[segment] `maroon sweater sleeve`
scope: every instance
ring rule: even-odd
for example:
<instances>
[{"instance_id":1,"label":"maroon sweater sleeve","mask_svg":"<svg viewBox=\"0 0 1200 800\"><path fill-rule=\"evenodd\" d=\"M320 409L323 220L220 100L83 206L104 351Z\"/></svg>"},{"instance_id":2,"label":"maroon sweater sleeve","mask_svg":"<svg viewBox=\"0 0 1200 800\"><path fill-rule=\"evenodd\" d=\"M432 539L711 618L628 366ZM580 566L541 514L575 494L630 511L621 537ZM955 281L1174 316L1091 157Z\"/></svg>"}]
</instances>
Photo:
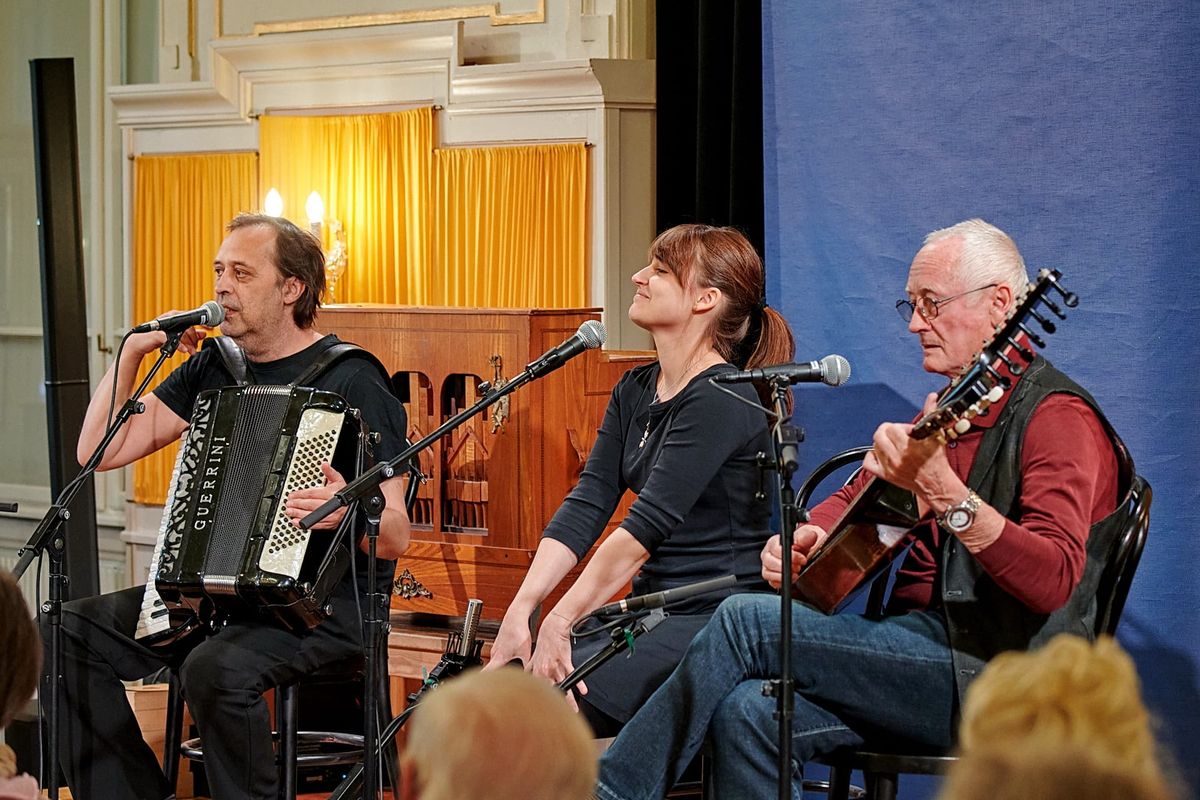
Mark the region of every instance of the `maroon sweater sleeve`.
<instances>
[{"instance_id":1,"label":"maroon sweater sleeve","mask_svg":"<svg viewBox=\"0 0 1200 800\"><path fill-rule=\"evenodd\" d=\"M1049 613L1063 605L1081 579L1086 559L1085 545L1091 525L1111 512L1117 505L1117 463L1115 453L1098 417L1084 401L1071 395L1055 394L1042 401L1029 422L1022 449L1021 486L1014 519L1007 520L1000 538L974 556L998 585L1036 612Z\"/></svg>"},{"instance_id":2,"label":"maroon sweater sleeve","mask_svg":"<svg viewBox=\"0 0 1200 800\"><path fill-rule=\"evenodd\" d=\"M827 533L853 499L866 485L873 476L864 469L852 481L842 487L829 497L810 510L810 523L819 527Z\"/></svg>"}]
</instances>

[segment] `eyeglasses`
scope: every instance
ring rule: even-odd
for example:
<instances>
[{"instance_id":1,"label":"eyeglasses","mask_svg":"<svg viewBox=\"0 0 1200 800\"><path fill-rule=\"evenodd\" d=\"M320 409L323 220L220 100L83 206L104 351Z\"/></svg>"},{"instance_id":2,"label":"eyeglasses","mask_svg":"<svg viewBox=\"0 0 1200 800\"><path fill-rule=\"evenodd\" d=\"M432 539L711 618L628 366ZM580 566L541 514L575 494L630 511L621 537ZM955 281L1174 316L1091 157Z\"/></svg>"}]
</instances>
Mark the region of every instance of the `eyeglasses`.
<instances>
[{"instance_id":1,"label":"eyeglasses","mask_svg":"<svg viewBox=\"0 0 1200 800\"><path fill-rule=\"evenodd\" d=\"M941 306L960 298L973 293L998 286L997 282L980 287L947 298L939 299L926 296L918 297L915 302L908 299L901 299L897 301L895 306L900 316L906 323L911 322L914 312L918 313L925 321L931 321L937 317Z\"/></svg>"}]
</instances>

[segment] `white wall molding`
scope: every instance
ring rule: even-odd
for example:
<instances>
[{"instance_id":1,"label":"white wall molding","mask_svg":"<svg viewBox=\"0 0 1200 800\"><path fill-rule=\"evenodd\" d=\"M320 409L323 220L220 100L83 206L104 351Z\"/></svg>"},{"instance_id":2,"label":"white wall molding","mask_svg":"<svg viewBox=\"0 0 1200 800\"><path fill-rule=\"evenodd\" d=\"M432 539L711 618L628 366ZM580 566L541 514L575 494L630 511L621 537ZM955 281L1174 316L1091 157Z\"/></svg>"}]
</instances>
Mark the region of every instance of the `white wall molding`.
<instances>
[{"instance_id":1,"label":"white wall molding","mask_svg":"<svg viewBox=\"0 0 1200 800\"><path fill-rule=\"evenodd\" d=\"M230 100L209 83L171 83L167 84L147 84L109 87L108 95L115 111L117 124L125 128L162 128L206 126L245 122L246 118Z\"/></svg>"}]
</instances>

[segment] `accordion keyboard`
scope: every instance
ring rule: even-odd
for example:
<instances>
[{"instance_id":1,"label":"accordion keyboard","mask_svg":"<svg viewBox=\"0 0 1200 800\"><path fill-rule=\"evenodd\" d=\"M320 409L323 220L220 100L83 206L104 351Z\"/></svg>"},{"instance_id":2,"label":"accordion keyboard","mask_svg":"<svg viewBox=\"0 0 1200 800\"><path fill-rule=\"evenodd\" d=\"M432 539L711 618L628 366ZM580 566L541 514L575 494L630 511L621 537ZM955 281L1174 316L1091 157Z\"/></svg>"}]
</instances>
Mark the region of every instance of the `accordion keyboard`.
<instances>
[{"instance_id":1,"label":"accordion keyboard","mask_svg":"<svg viewBox=\"0 0 1200 800\"><path fill-rule=\"evenodd\" d=\"M324 478L319 465L332 461L344 415L316 408L304 410L297 432L296 450L288 471L280 497L285 499L291 492L323 485ZM286 515L282 501L278 506L267 541L259 560L259 567L265 571L295 577L299 576L311 532L305 531L294 525Z\"/></svg>"}]
</instances>

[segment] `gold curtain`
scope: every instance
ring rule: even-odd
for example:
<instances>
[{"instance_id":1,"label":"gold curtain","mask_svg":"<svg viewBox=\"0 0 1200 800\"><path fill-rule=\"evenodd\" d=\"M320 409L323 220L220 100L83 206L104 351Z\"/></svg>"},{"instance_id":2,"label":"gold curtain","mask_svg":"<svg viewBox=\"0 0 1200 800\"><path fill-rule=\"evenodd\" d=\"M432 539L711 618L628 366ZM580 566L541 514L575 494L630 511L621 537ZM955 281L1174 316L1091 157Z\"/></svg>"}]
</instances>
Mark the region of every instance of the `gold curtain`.
<instances>
[{"instance_id":1,"label":"gold curtain","mask_svg":"<svg viewBox=\"0 0 1200 800\"><path fill-rule=\"evenodd\" d=\"M524 307L569 308L586 304L586 147L581 143L551 145L437 150L434 155L435 168L433 258L439 277L431 302L436 305L475 307Z\"/></svg>"},{"instance_id":2,"label":"gold curtain","mask_svg":"<svg viewBox=\"0 0 1200 800\"><path fill-rule=\"evenodd\" d=\"M133 264L132 270L133 320L146 321L170 309L187 310L213 297L212 261L224 235L224 226L236 213L256 209L256 155L251 153L138 156L134 163ZM140 503L163 504L177 446L172 445L134 464L133 499ZM180 365L185 357L179 353L162 367L158 380ZM146 359L139 374L139 381L153 361Z\"/></svg>"},{"instance_id":3,"label":"gold curtain","mask_svg":"<svg viewBox=\"0 0 1200 800\"><path fill-rule=\"evenodd\" d=\"M223 237L223 225L239 211L259 208L269 188L276 188L284 200L284 216L306 225L305 201L314 189L323 196L326 218L344 222L350 264L330 301L473 307L579 308L587 302L587 150L582 143L509 147L434 150L433 109L423 108L405 112L329 117L260 117L260 150L256 164L255 154L148 156L136 158L134 204L134 319L145 320L172 308L189 309L212 295L211 261ZM135 465L133 499L143 503L162 503L176 449L170 446ZM326 248L332 244L328 224L323 231ZM182 360L179 356L163 369L163 376Z\"/></svg>"},{"instance_id":4,"label":"gold curtain","mask_svg":"<svg viewBox=\"0 0 1200 800\"><path fill-rule=\"evenodd\" d=\"M294 117L267 115L260 118L260 199L272 188L278 189L284 202L284 216L303 227L309 223L304 209L307 197L315 189L325 202L325 219L339 219L344 225L350 265L337 284L335 296L326 301L425 304L430 303L429 221L433 128L431 107L396 113L319 117ZM332 245L327 224L322 235L327 249Z\"/></svg>"},{"instance_id":5,"label":"gold curtain","mask_svg":"<svg viewBox=\"0 0 1200 800\"><path fill-rule=\"evenodd\" d=\"M578 307L586 303L587 153L583 143L530 146L435 150L432 108L393 113L322 117L263 116L260 120L260 199L273 187L281 193L285 216L302 225L308 224L304 206L310 192L317 191L325 202L326 218L344 223L350 264L330 301L480 307ZM327 248L331 245L328 224L322 232Z\"/></svg>"}]
</instances>

